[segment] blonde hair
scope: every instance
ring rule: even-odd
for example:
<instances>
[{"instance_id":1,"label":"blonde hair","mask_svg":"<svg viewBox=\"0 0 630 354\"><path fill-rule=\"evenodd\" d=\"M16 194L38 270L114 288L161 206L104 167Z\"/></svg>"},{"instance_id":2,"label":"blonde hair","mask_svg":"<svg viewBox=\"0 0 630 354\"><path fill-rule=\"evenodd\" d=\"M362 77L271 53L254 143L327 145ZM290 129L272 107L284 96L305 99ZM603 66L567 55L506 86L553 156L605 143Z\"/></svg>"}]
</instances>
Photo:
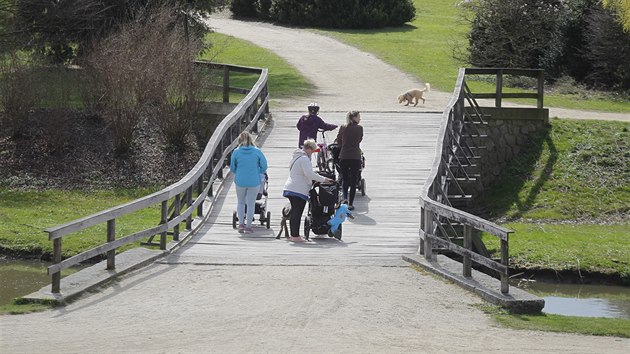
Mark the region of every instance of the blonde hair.
<instances>
[{"instance_id":1,"label":"blonde hair","mask_svg":"<svg viewBox=\"0 0 630 354\"><path fill-rule=\"evenodd\" d=\"M353 124L354 122L354 118L358 116L361 113L358 111L348 111L346 115L346 124L349 125Z\"/></svg>"},{"instance_id":2,"label":"blonde hair","mask_svg":"<svg viewBox=\"0 0 630 354\"><path fill-rule=\"evenodd\" d=\"M316 150L318 147L316 141L313 139L308 139L304 141L304 149L306 149L308 148L312 150Z\"/></svg>"},{"instance_id":3,"label":"blonde hair","mask_svg":"<svg viewBox=\"0 0 630 354\"><path fill-rule=\"evenodd\" d=\"M252 135L249 132L245 131L239 135L238 141L240 146L253 146L254 144L254 139Z\"/></svg>"}]
</instances>

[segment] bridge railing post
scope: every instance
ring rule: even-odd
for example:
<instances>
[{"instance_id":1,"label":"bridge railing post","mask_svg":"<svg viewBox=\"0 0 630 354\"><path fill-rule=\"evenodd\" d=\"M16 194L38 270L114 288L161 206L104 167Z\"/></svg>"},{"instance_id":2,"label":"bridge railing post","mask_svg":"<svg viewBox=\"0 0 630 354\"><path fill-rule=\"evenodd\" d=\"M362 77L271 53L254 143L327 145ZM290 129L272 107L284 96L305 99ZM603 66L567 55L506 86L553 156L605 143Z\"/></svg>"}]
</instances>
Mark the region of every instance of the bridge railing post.
<instances>
[{"instance_id":1,"label":"bridge railing post","mask_svg":"<svg viewBox=\"0 0 630 354\"><path fill-rule=\"evenodd\" d=\"M472 250L472 233L473 229L469 224L464 224L464 233L463 244L464 248L470 251ZM472 263L470 255L463 255L463 277L471 277L471 273Z\"/></svg>"},{"instance_id":2,"label":"bridge railing post","mask_svg":"<svg viewBox=\"0 0 630 354\"><path fill-rule=\"evenodd\" d=\"M107 242L113 242L115 239L115 219L112 219L107 221ZM111 270L111 269L115 269L115 257L116 251L115 249L107 252L107 265L106 269Z\"/></svg>"},{"instance_id":3,"label":"bridge railing post","mask_svg":"<svg viewBox=\"0 0 630 354\"><path fill-rule=\"evenodd\" d=\"M433 256L432 247L432 243L430 237L427 237L427 235L431 235L433 231L433 222L432 211L425 208L424 213L425 234L424 241L424 255L426 260L432 260Z\"/></svg>"}]
</instances>

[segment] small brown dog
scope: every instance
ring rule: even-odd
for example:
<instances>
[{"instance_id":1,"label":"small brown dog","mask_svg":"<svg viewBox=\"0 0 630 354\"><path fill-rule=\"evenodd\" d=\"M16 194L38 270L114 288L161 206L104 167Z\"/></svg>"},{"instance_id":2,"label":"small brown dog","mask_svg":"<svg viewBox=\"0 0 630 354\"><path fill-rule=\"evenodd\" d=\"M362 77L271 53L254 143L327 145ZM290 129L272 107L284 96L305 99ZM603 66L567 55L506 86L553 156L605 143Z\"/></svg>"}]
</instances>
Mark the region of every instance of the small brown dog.
<instances>
[{"instance_id":1,"label":"small brown dog","mask_svg":"<svg viewBox=\"0 0 630 354\"><path fill-rule=\"evenodd\" d=\"M276 235L276 239L280 239L281 236L284 230L284 232L286 237L289 237L289 230L287 224L289 221L291 213L291 205L292 204L288 203L283 207L282 212L282 217L281 221L280 230L277 236Z\"/></svg>"},{"instance_id":2,"label":"small brown dog","mask_svg":"<svg viewBox=\"0 0 630 354\"><path fill-rule=\"evenodd\" d=\"M407 102L404 106L408 106L411 102L412 104L415 97L415 102L414 106L418 106L417 105L421 99L424 105L426 99L423 97L424 93L430 91L430 84L426 82L424 89L413 89L409 90L402 94L398 96L399 104L406 100Z\"/></svg>"}]
</instances>

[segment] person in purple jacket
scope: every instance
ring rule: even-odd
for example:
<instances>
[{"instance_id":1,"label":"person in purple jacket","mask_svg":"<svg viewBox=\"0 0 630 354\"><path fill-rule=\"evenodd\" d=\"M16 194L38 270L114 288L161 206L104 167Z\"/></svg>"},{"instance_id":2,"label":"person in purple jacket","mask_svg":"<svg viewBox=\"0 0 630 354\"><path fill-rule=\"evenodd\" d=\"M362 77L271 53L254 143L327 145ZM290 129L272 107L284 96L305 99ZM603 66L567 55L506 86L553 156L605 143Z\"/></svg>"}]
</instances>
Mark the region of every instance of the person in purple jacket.
<instances>
[{"instance_id":1,"label":"person in purple jacket","mask_svg":"<svg viewBox=\"0 0 630 354\"><path fill-rule=\"evenodd\" d=\"M297 123L296 127L300 131L299 136L298 147L302 148L305 140L310 139L316 140L317 132L319 128L325 131L330 131L336 129L337 125L325 123L322 118L318 116L319 109L320 107L315 103L310 103L308 106L308 114L301 116Z\"/></svg>"}]
</instances>

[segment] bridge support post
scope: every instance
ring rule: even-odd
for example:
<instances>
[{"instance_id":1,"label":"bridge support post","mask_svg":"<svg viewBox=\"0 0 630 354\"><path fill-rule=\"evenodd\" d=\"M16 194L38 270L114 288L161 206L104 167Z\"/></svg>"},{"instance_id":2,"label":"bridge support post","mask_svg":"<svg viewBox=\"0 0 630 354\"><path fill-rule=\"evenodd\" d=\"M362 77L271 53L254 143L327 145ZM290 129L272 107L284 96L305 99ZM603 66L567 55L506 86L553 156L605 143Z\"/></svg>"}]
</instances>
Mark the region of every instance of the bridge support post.
<instances>
[{"instance_id":1,"label":"bridge support post","mask_svg":"<svg viewBox=\"0 0 630 354\"><path fill-rule=\"evenodd\" d=\"M465 223L464 226L464 233L463 244L464 248L470 251L472 250L472 234L473 228ZM463 277L471 277L471 265L472 267L471 257L468 255L463 255Z\"/></svg>"},{"instance_id":2,"label":"bridge support post","mask_svg":"<svg viewBox=\"0 0 630 354\"><path fill-rule=\"evenodd\" d=\"M112 219L107 221L107 242L113 242L115 239L115 219ZM107 265L106 269L111 270L111 269L115 269L115 256L116 250L111 250L107 252Z\"/></svg>"},{"instance_id":3,"label":"bridge support post","mask_svg":"<svg viewBox=\"0 0 630 354\"><path fill-rule=\"evenodd\" d=\"M163 201L161 204L161 217L160 224L167 224L168 222L168 201ZM160 249L162 250L166 250L166 246L167 232L169 230L166 230L160 234Z\"/></svg>"},{"instance_id":4,"label":"bridge support post","mask_svg":"<svg viewBox=\"0 0 630 354\"><path fill-rule=\"evenodd\" d=\"M501 255L501 264L505 266L509 270L509 256L508 241L507 237L504 241L502 238L500 245ZM501 279L501 292L505 294L509 292L509 275L507 270L505 273L501 273L500 277Z\"/></svg>"},{"instance_id":5,"label":"bridge support post","mask_svg":"<svg viewBox=\"0 0 630 354\"><path fill-rule=\"evenodd\" d=\"M197 182L197 189L198 197L201 198L201 202L199 204L197 208L197 213L198 217L203 217L203 206L204 202L203 201L205 197L206 196L202 196L204 188L203 184L204 180L204 173Z\"/></svg>"},{"instance_id":6,"label":"bridge support post","mask_svg":"<svg viewBox=\"0 0 630 354\"><path fill-rule=\"evenodd\" d=\"M432 243L430 237L427 237L427 235L431 235L433 232L433 219L431 210L425 209L424 214L425 231L424 244L424 255L426 260L432 260L433 256L432 247Z\"/></svg>"},{"instance_id":7,"label":"bridge support post","mask_svg":"<svg viewBox=\"0 0 630 354\"><path fill-rule=\"evenodd\" d=\"M193 187L192 185L187 189L186 194L186 201L185 201L188 209L192 206L193 202L192 193L193 195ZM192 230L192 210L191 212L186 219L186 230Z\"/></svg>"},{"instance_id":8,"label":"bridge support post","mask_svg":"<svg viewBox=\"0 0 630 354\"><path fill-rule=\"evenodd\" d=\"M419 244L419 248L418 253L421 255L425 254L424 253L424 243L426 226L425 223L425 208L421 206L420 213L420 224L419 237L420 235Z\"/></svg>"},{"instance_id":9,"label":"bridge support post","mask_svg":"<svg viewBox=\"0 0 630 354\"><path fill-rule=\"evenodd\" d=\"M180 214L181 208L181 196L182 195L178 194L175 196L174 205L174 209L173 218L177 218ZM173 226L173 240L175 241L179 241L179 230L180 226L178 222L177 224Z\"/></svg>"},{"instance_id":10,"label":"bridge support post","mask_svg":"<svg viewBox=\"0 0 630 354\"><path fill-rule=\"evenodd\" d=\"M62 259L62 238L57 238L53 240L53 263L56 264L60 263ZM61 271L58 271L52 274L52 290L51 288L52 293L59 293L60 291Z\"/></svg>"}]
</instances>

